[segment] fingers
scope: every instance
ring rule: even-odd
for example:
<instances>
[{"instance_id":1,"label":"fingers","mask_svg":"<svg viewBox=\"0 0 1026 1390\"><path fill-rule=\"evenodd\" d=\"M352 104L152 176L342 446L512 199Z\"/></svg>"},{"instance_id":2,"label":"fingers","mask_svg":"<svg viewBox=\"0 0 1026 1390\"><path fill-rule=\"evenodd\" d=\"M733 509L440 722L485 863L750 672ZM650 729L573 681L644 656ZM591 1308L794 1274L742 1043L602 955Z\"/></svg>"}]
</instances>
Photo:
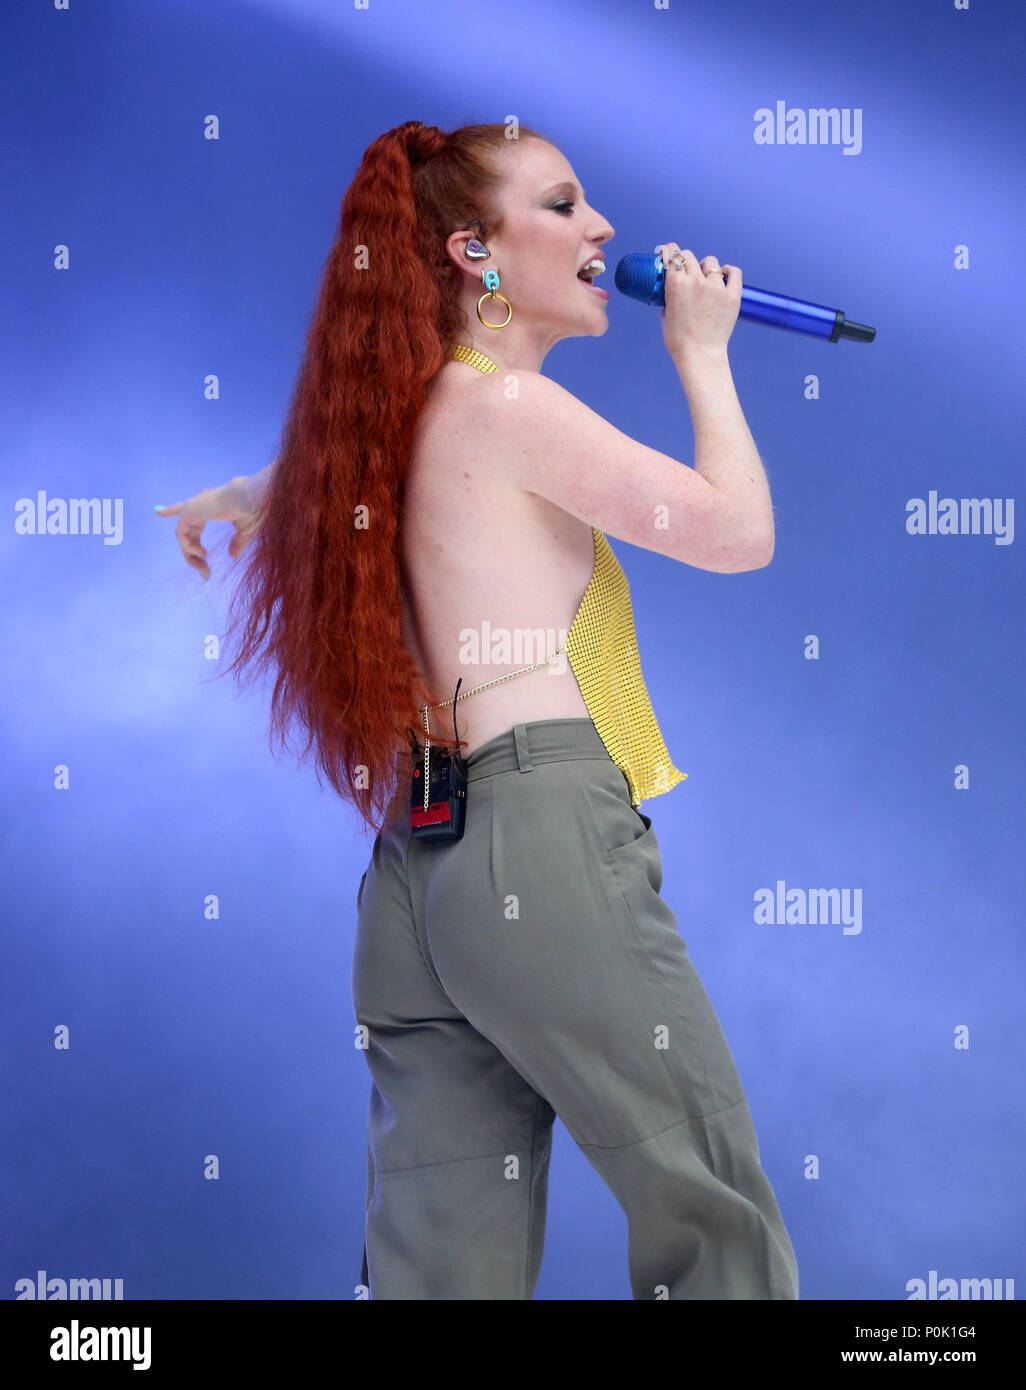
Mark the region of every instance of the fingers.
<instances>
[{"instance_id":1,"label":"fingers","mask_svg":"<svg viewBox=\"0 0 1026 1390\"><path fill-rule=\"evenodd\" d=\"M183 531L181 522L177 534L184 557L189 564L201 572L204 578L209 578L210 574L206 550L199 541L199 531L193 533L187 529Z\"/></svg>"},{"instance_id":2,"label":"fingers","mask_svg":"<svg viewBox=\"0 0 1026 1390\"><path fill-rule=\"evenodd\" d=\"M734 271L739 273L739 268L727 265L721 266L716 256L711 254L704 257L700 261L690 249L680 248L676 242L659 243L654 249L655 253L659 254L665 268L669 271L676 271L686 276L697 273L708 278L714 283L729 283L731 278L730 272Z\"/></svg>"},{"instance_id":3,"label":"fingers","mask_svg":"<svg viewBox=\"0 0 1026 1390\"><path fill-rule=\"evenodd\" d=\"M660 257L665 268L669 271L685 272L689 264L693 267L697 264L697 260L691 250L682 250L677 243L672 241L661 244L655 248Z\"/></svg>"},{"instance_id":4,"label":"fingers","mask_svg":"<svg viewBox=\"0 0 1026 1390\"><path fill-rule=\"evenodd\" d=\"M201 535L206 522L213 519L227 519L231 517L231 510L224 502L225 488L206 488L195 496L180 502L155 508L159 515L179 517L176 535L186 562L201 573L205 579L209 579L210 573L206 549L201 542Z\"/></svg>"},{"instance_id":5,"label":"fingers","mask_svg":"<svg viewBox=\"0 0 1026 1390\"><path fill-rule=\"evenodd\" d=\"M720 267L724 274L724 283L733 295L740 300L742 289L742 272L740 267L726 264Z\"/></svg>"},{"instance_id":6,"label":"fingers","mask_svg":"<svg viewBox=\"0 0 1026 1390\"><path fill-rule=\"evenodd\" d=\"M680 248L676 242L667 242L656 248L667 271L674 271L686 276L700 271L698 259L691 250Z\"/></svg>"},{"instance_id":7,"label":"fingers","mask_svg":"<svg viewBox=\"0 0 1026 1390\"><path fill-rule=\"evenodd\" d=\"M208 578L210 573L206 550L200 542L198 534L194 535L179 531L178 536L184 557L188 563L203 573L204 578Z\"/></svg>"},{"instance_id":8,"label":"fingers","mask_svg":"<svg viewBox=\"0 0 1026 1390\"><path fill-rule=\"evenodd\" d=\"M741 295L741 272L739 267L728 265L721 265L715 256L710 255L703 258L700 264L702 274L714 285L721 284L737 297Z\"/></svg>"},{"instance_id":9,"label":"fingers","mask_svg":"<svg viewBox=\"0 0 1026 1390\"><path fill-rule=\"evenodd\" d=\"M155 511L160 515L179 516L176 535L187 563L202 573L204 578L210 578L210 570L207 561L207 553L200 540L204 522L182 514L190 499L182 502L156 507Z\"/></svg>"},{"instance_id":10,"label":"fingers","mask_svg":"<svg viewBox=\"0 0 1026 1390\"><path fill-rule=\"evenodd\" d=\"M258 528L253 525L242 525L236 524L235 533L229 544L228 551L230 557L237 558L253 538Z\"/></svg>"},{"instance_id":11,"label":"fingers","mask_svg":"<svg viewBox=\"0 0 1026 1390\"><path fill-rule=\"evenodd\" d=\"M706 255L700 261L693 251L669 240L655 248L665 269L664 307L661 316L664 338L671 355L688 354L697 349L725 349L739 312L741 293L741 273L738 267L721 265L716 255Z\"/></svg>"}]
</instances>

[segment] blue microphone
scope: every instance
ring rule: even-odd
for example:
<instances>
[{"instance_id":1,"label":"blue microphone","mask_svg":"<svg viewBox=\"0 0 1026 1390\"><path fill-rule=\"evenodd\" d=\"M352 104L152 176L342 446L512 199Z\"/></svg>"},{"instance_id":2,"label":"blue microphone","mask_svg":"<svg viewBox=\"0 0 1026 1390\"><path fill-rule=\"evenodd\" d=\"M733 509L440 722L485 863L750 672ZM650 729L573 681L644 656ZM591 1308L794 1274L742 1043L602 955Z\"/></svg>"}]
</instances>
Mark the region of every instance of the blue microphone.
<instances>
[{"instance_id":1,"label":"blue microphone","mask_svg":"<svg viewBox=\"0 0 1026 1390\"><path fill-rule=\"evenodd\" d=\"M830 342L845 338L861 342L873 342L876 329L846 319L842 311L742 284L739 317L750 319L769 326L796 331L824 338ZM615 284L619 291L647 305L665 307L665 268L658 254L632 253L622 257L615 270Z\"/></svg>"}]
</instances>

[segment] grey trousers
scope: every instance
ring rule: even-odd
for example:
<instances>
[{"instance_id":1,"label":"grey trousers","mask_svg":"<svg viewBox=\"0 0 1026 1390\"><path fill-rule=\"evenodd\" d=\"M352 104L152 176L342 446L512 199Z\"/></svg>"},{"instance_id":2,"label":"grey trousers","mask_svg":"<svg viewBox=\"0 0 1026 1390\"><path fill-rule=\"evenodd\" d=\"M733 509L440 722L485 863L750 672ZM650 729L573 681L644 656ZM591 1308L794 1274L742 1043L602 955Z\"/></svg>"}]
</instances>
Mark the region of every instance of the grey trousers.
<instances>
[{"instance_id":1,"label":"grey trousers","mask_svg":"<svg viewBox=\"0 0 1026 1390\"><path fill-rule=\"evenodd\" d=\"M436 846L411 837L407 816L379 832L360 889L351 990L372 1080L367 1127L368 1179L363 1279L374 1299L532 1299L541 1266L552 1128L557 1113L627 1215L633 1299L797 1299L796 1258L760 1157L752 1118L728 1044L661 891L661 856L650 818L632 807L625 777L612 762L590 718L525 722L476 749L468 761L466 829L460 842Z\"/></svg>"}]
</instances>

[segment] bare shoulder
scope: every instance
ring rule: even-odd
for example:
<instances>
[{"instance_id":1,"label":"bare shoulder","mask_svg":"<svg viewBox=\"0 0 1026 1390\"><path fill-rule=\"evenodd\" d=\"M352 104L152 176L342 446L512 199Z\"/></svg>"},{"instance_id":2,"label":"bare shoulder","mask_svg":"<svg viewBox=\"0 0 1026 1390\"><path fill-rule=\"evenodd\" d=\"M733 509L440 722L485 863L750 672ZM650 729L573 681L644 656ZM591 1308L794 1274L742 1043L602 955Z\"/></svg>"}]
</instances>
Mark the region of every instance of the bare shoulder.
<instances>
[{"instance_id":1,"label":"bare shoulder","mask_svg":"<svg viewBox=\"0 0 1026 1390\"><path fill-rule=\"evenodd\" d=\"M676 458L649 447L619 429L569 391L539 372L521 370L488 374L465 399L469 424L477 438L488 438L508 485L550 502L577 519L616 538L699 568L728 572L765 563L756 553L761 543L740 534L728 503L699 473Z\"/></svg>"},{"instance_id":2,"label":"bare shoulder","mask_svg":"<svg viewBox=\"0 0 1026 1390\"><path fill-rule=\"evenodd\" d=\"M539 372L520 369L508 372L501 371L484 376L466 397L466 408L477 429L486 430L505 458L513 454L520 462L520 471L510 475L512 481L518 479L524 490L534 492L538 466L549 472L548 462L554 451L567 448L582 456L593 453L596 446L609 448L612 436L620 434L599 415L555 381Z\"/></svg>"},{"instance_id":3,"label":"bare shoulder","mask_svg":"<svg viewBox=\"0 0 1026 1390\"><path fill-rule=\"evenodd\" d=\"M538 423L551 422L557 415L588 411L588 407L570 392L540 372L519 369L509 372L500 371L482 376L477 389L468 399L479 413L515 427L518 418L527 429Z\"/></svg>"},{"instance_id":4,"label":"bare shoulder","mask_svg":"<svg viewBox=\"0 0 1026 1390\"><path fill-rule=\"evenodd\" d=\"M507 483L515 480L508 466L510 456L525 458L551 434L559 418L572 417L575 405L581 412L588 409L571 394L540 372L520 370L505 372L501 370L489 374L443 376L434 383L428 408L423 413L422 426L451 451L461 453L465 447L474 456L502 461L501 475ZM488 448L481 450L483 440Z\"/></svg>"}]
</instances>

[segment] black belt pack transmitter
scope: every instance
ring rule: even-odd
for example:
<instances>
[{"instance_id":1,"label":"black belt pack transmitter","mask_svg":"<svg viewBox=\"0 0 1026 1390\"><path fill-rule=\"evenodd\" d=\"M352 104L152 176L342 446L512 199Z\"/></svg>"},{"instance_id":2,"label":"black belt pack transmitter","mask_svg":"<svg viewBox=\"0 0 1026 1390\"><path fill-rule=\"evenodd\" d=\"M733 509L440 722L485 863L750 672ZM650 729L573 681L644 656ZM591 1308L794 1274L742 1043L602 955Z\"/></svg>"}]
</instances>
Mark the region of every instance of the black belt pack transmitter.
<instances>
[{"instance_id":1,"label":"black belt pack transmitter","mask_svg":"<svg viewBox=\"0 0 1026 1390\"><path fill-rule=\"evenodd\" d=\"M422 841L436 843L454 843L462 838L465 826L467 778L467 762L460 756L457 742L452 749L426 741L426 748L411 738L413 756L410 811L412 836ZM460 681L453 700L454 734L457 739L455 713Z\"/></svg>"}]
</instances>

